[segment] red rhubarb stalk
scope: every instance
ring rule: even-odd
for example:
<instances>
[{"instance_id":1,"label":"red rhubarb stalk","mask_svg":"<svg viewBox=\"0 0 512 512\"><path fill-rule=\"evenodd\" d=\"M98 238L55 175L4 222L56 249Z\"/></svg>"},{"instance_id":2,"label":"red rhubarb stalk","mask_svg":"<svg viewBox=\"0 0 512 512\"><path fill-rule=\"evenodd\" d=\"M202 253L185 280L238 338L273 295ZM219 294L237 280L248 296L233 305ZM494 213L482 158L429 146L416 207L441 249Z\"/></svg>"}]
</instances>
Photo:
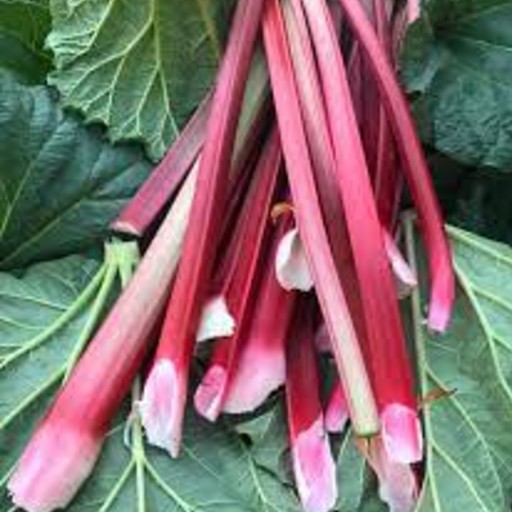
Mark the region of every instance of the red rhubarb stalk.
<instances>
[{"instance_id":1,"label":"red rhubarb stalk","mask_svg":"<svg viewBox=\"0 0 512 512\"><path fill-rule=\"evenodd\" d=\"M369 64L381 91L383 102L387 110L389 121L394 131L396 140L403 164L406 179L418 211L428 256L431 284L430 302L428 322L430 327L437 331L445 331L449 322L453 307L455 284L451 256L443 225L442 217L426 161L414 124L407 101L398 83L388 55L382 46L370 22L358 0L339 0L357 38L367 55Z\"/></svg>"},{"instance_id":2,"label":"red rhubarb stalk","mask_svg":"<svg viewBox=\"0 0 512 512\"><path fill-rule=\"evenodd\" d=\"M209 95L197 109L194 115L160 162L134 196L123 209L116 220L112 224L112 228L116 231L138 236L142 236L151 224L162 210L181 184L200 153L204 140L211 99Z\"/></svg>"},{"instance_id":3,"label":"red rhubarb stalk","mask_svg":"<svg viewBox=\"0 0 512 512\"><path fill-rule=\"evenodd\" d=\"M272 87L286 164L300 232L305 245L308 259L323 313L333 342L333 348L337 363L339 365L355 431L361 435L372 435L380 429L372 392L355 331L351 320L346 301L337 273L323 220L299 105L299 99L293 73L291 58L287 44L284 24L278 0L267 0L263 26L265 48L267 55Z\"/></svg>"},{"instance_id":4,"label":"red rhubarb stalk","mask_svg":"<svg viewBox=\"0 0 512 512\"><path fill-rule=\"evenodd\" d=\"M34 512L46 512L67 506L81 485L91 472L100 452L101 446L110 424L122 400L126 396L150 346L150 335L164 309L174 271L178 261L194 187L194 174L187 180L129 284L111 310L27 446L8 485L16 506Z\"/></svg>"},{"instance_id":5,"label":"red rhubarb stalk","mask_svg":"<svg viewBox=\"0 0 512 512\"><path fill-rule=\"evenodd\" d=\"M326 429L332 433L341 433L344 429L349 418L347 403L341 382L340 380L336 380L330 395L325 415Z\"/></svg>"},{"instance_id":6,"label":"red rhubarb stalk","mask_svg":"<svg viewBox=\"0 0 512 512\"><path fill-rule=\"evenodd\" d=\"M338 176L348 230L357 273L368 344L367 353L371 366L373 383L379 407L383 430L391 435L388 445L393 456L409 462L421 459L421 433L417 417L411 365L407 354L393 278L386 251L383 234L374 199L362 145L352 104L346 72L328 7L324 0L302 0L310 27L319 65L327 107L337 165ZM409 415L395 414L396 409L408 411Z\"/></svg>"},{"instance_id":7,"label":"red rhubarb stalk","mask_svg":"<svg viewBox=\"0 0 512 512\"><path fill-rule=\"evenodd\" d=\"M226 277L221 294L237 325L235 335L222 338L216 341L209 367L194 396L195 410L211 421L215 421L223 408L227 393L236 368L245 333L252 301L256 286L257 266L263 251L264 241L268 233L269 215L282 156L278 130L275 128L264 148L253 178L235 234L236 247L230 270Z\"/></svg>"},{"instance_id":8,"label":"red rhubarb stalk","mask_svg":"<svg viewBox=\"0 0 512 512\"><path fill-rule=\"evenodd\" d=\"M406 260L392 235L386 230L384 230L384 234L386 249L395 277L395 280L397 284L398 294L399 298L405 297L409 295L413 288L417 287L417 278L415 273L411 268Z\"/></svg>"},{"instance_id":9,"label":"red rhubarb stalk","mask_svg":"<svg viewBox=\"0 0 512 512\"><path fill-rule=\"evenodd\" d=\"M165 156L135 195L124 208L116 220L111 224L115 231L138 236L142 236L157 218L192 168L199 165L211 102L211 94L202 103L183 131L172 145ZM248 79L236 138L233 161L233 180L239 174L240 168L246 161L252 148L250 143L265 120L266 115L265 101L267 97L267 76L264 60L260 52L256 52L252 62L251 71Z\"/></svg>"},{"instance_id":10,"label":"red rhubarb stalk","mask_svg":"<svg viewBox=\"0 0 512 512\"><path fill-rule=\"evenodd\" d=\"M350 247L343 208L337 180L336 163L323 95L306 19L301 5L300 0L287 0L283 6L289 41L306 133L310 148L314 172L330 244L343 288L345 290L349 308L360 344L365 344L366 335L363 318L361 314L361 300L356 281L354 262Z\"/></svg>"},{"instance_id":11,"label":"red rhubarb stalk","mask_svg":"<svg viewBox=\"0 0 512 512\"><path fill-rule=\"evenodd\" d=\"M286 360L286 389L287 417L293 466L296 484L303 507L306 512L326 512L332 509L336 501L337 495L336 470L329 444L329 438L326 431L319 391L319 375L313 339L314 335L311 304L307 298L301 297L298 301L291 328Z\"/></svg>"},{"instance_id":12,"label":"red rhubarb stalk","mask_svg":"<svg viewBox=\"0 0 512 512\"><path fill-rule=\"evenodd\" d=\"M252 411L264 403L265 399L285 382L285 347L295 301L296 294L284 290L277 281L274 265L277 250L282 234L287 228L288 223L283 220L274 236L273 246L264 263L262 282L258 288L252 309L250 323L235 371L230 384L224 405L224 412L238 414Z\"/></svg>"},{"instance_id":13,"label":"red rhubarb stalk","mask_svg":"<svg viewBox=\"0 0 512 512\"><path fill-rule=\"evenodd\" d=\"M220 69L213 99L204 147L198 174L198 180L184 246L183 255L168 308L154 364L144 388L141 406L141 416L150 442L167 450L174 458L178 455L181 442L183 420L187 396L189 368L196 339L196 333L213 264L217 237L225 207L231 159L239 111L242 104L244 89L259 28L264 0L239 0L237 7L225 55Z\"/></svg>"},{"instance_id":14,"label":"red rhubarb stalk","mask_svg":"<svg viewBox=\"0 0 512 512\"><path fill-rule=\"evenodd\" d=\"M418 497L418 482L413 467L408 464L398 463L391 460L381 439L375 437L365 446L361 450L377 476L379 485L379 496L383 502L387 503L390 512L413 512L416 508L416 504Z\"/></svg>"}]
</instances>

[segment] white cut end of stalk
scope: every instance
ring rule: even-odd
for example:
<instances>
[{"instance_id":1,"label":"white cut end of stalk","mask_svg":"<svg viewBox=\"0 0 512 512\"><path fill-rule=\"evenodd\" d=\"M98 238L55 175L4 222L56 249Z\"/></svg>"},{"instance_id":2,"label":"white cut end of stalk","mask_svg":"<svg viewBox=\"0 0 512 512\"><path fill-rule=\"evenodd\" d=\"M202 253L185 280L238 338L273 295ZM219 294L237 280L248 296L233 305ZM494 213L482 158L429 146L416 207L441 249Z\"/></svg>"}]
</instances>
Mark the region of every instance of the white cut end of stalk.
<instances>
[{"instance_id":1,"label":"white cut end of stalk","mask_svg":"<svg viewBox=\"0 0 512 512\"><path fill-rule=\"evenodd\" d=\"M91 438L86 433L57 422L45 422L39 429L29 443L7 485L13 502L18 508L31 512L49 512L56 509L66 508L91 472L99 455L101 444L101 440Z\"/></svg>"},{"instance_id":2,"label":"white cut end of stalk","mask_svg":"<svg viewBox=\"0 0 512 512\"><path fill-rule=\"evenodd\" d=\"M420 461L423 456L423 438L421 424L416 411L404 405L397 403L386 405L381 415L382 432L382 439L384 448L389 459L395 463L408 464Z\"/></svg>"},{"instance_id":3,"label":"white cut end of stalk","mask_svg":"<svg viewBox=\"0 0 512 512\"><path fill-rule=\"evenodd\" d=\"M320 353L332 353L332 345L331 340L326 324L322 323L318 328L315 334L315 345L317 349Z\"/></svg>"},{"instance_id":4,"label":"white cut end of stalk","mask_svg":"<svg viewBox=\"0 0 512 512\"><path fill-rule=\"evenodd\" d=\"M287 232L280 241L276 256L275 264L277 280L284 289L288 291L296 290L306 292L310 292L314 285L308 265L304 248L297 229L295 228Z\"/></svg>"},{"instance_id":5,"label":"white cut end of stalk","mask_svg":"<svg viewBox=\"0 0 512 512\"><path fill-rule=\"evenodd\" d=\"M379 486L379 498L388 505L390 512L411 512L415 510L418 496L418 484L412 467L408 464L397 463L390 460L382 443L379 439L374 439L369 460L370 464L376 473L378 478Z\"/></svg>"},{"instance_id":6,"label":"white cut end of stalk","mask_svg":"<svg viewBox=\"0 0 512 512\"><path fill-rule=\"evenodd\" d=\"M152 369L144 387L142 398L139 404L139 410L142 422L146 432L148 442L169 452L172 457L176 458L179 454L181 442L186 394L186 387L178 375L174 363L167 359L162 358L157 361Z\"/></svg>"},{"instance_id":7,"label":"white cut end of stalk","mask_svg":"<svg viewBox=\"0 0 512 512\"><path fill-rule=\"evenodd\" d=\"M417 276L404 257L390 234L385 234L385 245L389 261L394 274L399 298L405 298L409 296L417 285L418 283Z\"/></svg>"},{"instance_id":8,"label":"white cut end of stalk","mask_svg":"<svg viewBox=\"0 0 512 512\"><path fill-rule=\"evenodd\" d=\"M446 330L449 324L451 316L450 307L437 301L432 301L429 307L428 322L428 327L433 331L439 333L444 333Z\"/></svg>"},{"instance_id":9,"label":"white cut end of stalk","mask_svg":"<svg viewBox=\"0 0 512 512\"><path fill-rule=\"evenodd\" d=\"M349 418L348 406L346 401L341 383L336 383L328 404L325 415L325 422L327 431L333 433L340 433L344 430Z\"/></svg>"},{"instance_id":10,"label":"white cut end of stalk","mask_svg":"<svg viewBox=\"0 0 512 512\"><path fill-rule=\"evenodd\" d=\"M213 365L208 369L196 391L194 398L194 404L197 411L200 415L212 422L216 421L221 412L226 391L227 379L227 373L224 367L217 365Z\"/></svg>"},{"instance_id":11,"label":"white cut end of stalk","mask_svg":"<svg viewBox=\"0 0 512 512\"><path fill-rule=\"evenodd\" d=\"M295 478L300 499L305 512L328 512L334 507L337 497L336 467L330 448L328 436L325 431L321 415L310 428L300 433L293 442L292 455Z\"/></svg>"},{"instance_id":12,"label":"white cut end of stalk","mask_svg":"<svg viewBox=\"0 0 512 512\"><path fill-rule=\"evenodd\" d=\"M256 344L248 344L243 352L237 365L236 372L229 386L223 409L226 413L237 414L251 412L264 403L270 394L285 383L285 361L284 348L265 348Z\"/></svg>"},{"instance_id":13,"label":"white cut end of stalk","mask_svg":"<svg viewBox=\"0 0 512 512\"><path fill-rule=\"evenodd\" d=\"M197 333L197 342L203 342L209 340L231 336L235 333L236 324L235 320L229 311L224 297L220 296L216 296L208 301L203 308L202 314Z\"/></svg>"}]
</instances>

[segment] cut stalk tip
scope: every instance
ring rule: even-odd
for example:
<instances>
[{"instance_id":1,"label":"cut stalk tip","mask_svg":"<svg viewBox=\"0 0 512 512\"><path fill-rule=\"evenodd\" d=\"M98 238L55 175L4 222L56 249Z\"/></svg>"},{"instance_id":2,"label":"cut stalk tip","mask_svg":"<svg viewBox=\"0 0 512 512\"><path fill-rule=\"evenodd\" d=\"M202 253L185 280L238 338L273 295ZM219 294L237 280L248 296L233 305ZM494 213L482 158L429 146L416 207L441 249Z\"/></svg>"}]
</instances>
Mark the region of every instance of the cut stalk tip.
<instances>
[{"instance_id":1,"label":"cut stalk tip","mask_svg":"<svg viewBox=\"0 0 512 512\"><path fill-rule=\"evenodd\" d=\"M146 382L139 406L142 421L149 443L166 450L170 453L171 457L176 458L179 454L182 432L182 425L184 405L186 398L186 384L183 377L179 375L172 361L162 358L155 363Z\"/></svg>"}]
</instances>

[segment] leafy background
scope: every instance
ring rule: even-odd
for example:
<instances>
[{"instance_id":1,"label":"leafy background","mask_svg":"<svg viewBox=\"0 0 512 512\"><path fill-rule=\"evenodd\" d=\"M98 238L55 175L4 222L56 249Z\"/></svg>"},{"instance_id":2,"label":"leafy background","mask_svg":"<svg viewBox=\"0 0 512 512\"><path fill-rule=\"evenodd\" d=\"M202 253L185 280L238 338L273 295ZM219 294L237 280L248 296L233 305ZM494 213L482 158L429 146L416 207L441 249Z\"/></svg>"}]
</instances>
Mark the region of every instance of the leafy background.
<instances>
[{"instance_id":1,"label":"leafy background","mask_svg":"<svg viewBox=\"0 0 512 512\"><path fill-rule=\"evenodd\" d=\"M146 176L208 89L219 61L232 0L142 0L134 3L117 0L0 0L0 512L13 511L4 487L19 452L85 340L115 292L116 263L102 256L109 222ZM408 31L401 66L402 80L409 91L450 228L459 287L453 328L444 337L434 336L422 329L423 298L417 294L407 308L416 342L420 392L423 396L440 389L451 392L444 398L423 407L428 458L418 512L498 512L510 510L512 491L512 254L512 178L512 0L430 0L424 4L423 15ZM113 426L97 469L69 510L91 510L275 512L300 510L292 485L282 405L278 397L255 416L225 419L215 427L189 415L183 456L178 462L145 445L138 420L129 417L130 399ZM339 512L379 512L386 509L377 498L375 482L348 433L335 440L341 494L336 508ZM409 249L421 265L421 248L410 231Z\"/></svg>"}]
</instances>

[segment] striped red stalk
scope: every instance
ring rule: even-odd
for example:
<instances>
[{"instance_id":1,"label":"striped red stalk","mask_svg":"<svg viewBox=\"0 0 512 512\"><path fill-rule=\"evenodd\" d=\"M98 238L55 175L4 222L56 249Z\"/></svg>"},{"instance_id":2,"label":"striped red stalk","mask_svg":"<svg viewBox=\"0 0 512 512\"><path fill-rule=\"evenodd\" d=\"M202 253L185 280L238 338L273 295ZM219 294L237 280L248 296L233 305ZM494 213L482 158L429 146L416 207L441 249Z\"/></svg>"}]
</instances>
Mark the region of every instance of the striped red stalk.
<instances>
[{"instance_id":1,"label":"striped red stalk","mask_svg":"<svg viewBox=\"0 0 512 512\"><path fill-rule=\"evenodd\" d=\"M194 401L197 412L211 421L215 421L223 408L231 381L236 370L240 353L248 328L249 315L257 287L257 269L263 253L269 225L271 207L282 157L278 130L274 129L264 148L253 177L235 232L235 246L230 267L226 273L220 294L235 321L236 327L234 335L216 340L213 352L208 369L195 393Z\"/></svg>"},{"instance_id":2,"label":"striped red stalk","mask_svg":"<svg viewBox=\"0 0 512 512\"><path fill-rule=\"evenodd\" d=\"M455 285L451 254L445 233L439 205L433 187L429 171L410 111L408 103L399 85L389 58L367 16L358 0L339 0L357 39L366 53L368 62L381 91L382 100L388 114L388 118L394 132L406 179L419 215L420 224L428 256L431 286L428 325L436 331L443 331L447 328L452 313L455 289Z\"/></svg>"},{"instance_id":3,"label":"striped red stalk","mask_svg":"<svg viewBox=\"0 0 512 512\"><path fill-rule=\"evenodd\" d=\"M278 247L283 234L289 228L286 219L280 219L280 225L274 233L271 250L263 262L262 278L256 293L251 313L250 324L246 332L239 359L229 386L224 405L224 412L239 414L252 411L264 403L265 399L285 382L285 348L297 293L284 290L277 280L274 263Z\"/></svg>"},{"instance_id":4,"label":"striped red stalk","mask_svg":"<svg viewBox=\"0 0 512 512\"><path fill-rule=\"evenodd\" d=\"M407 355L394 283L386 251L383 232L378 215L353 107L343 59L337 41L329 10L324 0L302 0L311 32L318 61L327 108L337 166L338 177L349 235L355 263L367 336L367 353L371 366L373 384L379 406L382 424L391 455L408 462L421 459L421 434L417 417L411 365Z\"/></svg>"},{"instance_id":5,"label":"striped red stalk","mask_svg":"<svg viewBox=\"0 0 512 512\"><path fill-rule=\"evenodd\" d=\"M379 430L379 423L370 384L357 338L337 272L335 261L332 255L316 188L309 150L299 104L299 98L286 36L284 23L278 0L267 0L263 23L264 40L277 116L296 216L301 236L303 240L321 307L333 344L333 349L338 366L339 365L355 431L364 436L372 435Z\"/></svg>"},{"instance_id":6,"label":"striped red stalk","mask_svg":"<svg viewBox=\"0 0 512 512\"><path fill-rule=\"evenodd\" d=\"M226 51L218 77L209 118L205 143L199 169L197 186L184 245L183 255L168 308L154 364L144 388L141 406L142 420L151 443L166 449L174 457L178 455L181 443L182 427L187 395L189 369L196 338L196 333L216 250L216 239L220 228L226 200L225 196L229 179L229 171L239 111L242 104L244 89L260 24L264 0L239 0L237 6Z\"/></svg>"},{"instance_id":7,"label":"striped red stalk","mask_svg":"<svg viewBox=\"0 0 512 512\"><path fill-rule=\"evenodd\" d=\"M16 505L30 511L48 511L66 507L94 467L109 426L122 400L127 394L151 344L151 334L165 308L172 278L179 258L194 187L194 174L185 183L128 286L117 301L85 352L25 449L8 486Z\"/></svg>"},{"instance_id":8,"label":"striped red stalk","mask_svg":"<svg viewBox=\"0 0 512 512\"><path fill-rule=\"evenodd\" d=\"M313 314L311 299L304 296L298 299L289 335L290 338L286 355L286 391L287 417L293 466L296 484L303 507L306 512L326 512L332 509L337 499L336 469L329 443L329 438L326 431L319 390L320 383L314 343Z\"/></svg>"}]
</instances>

